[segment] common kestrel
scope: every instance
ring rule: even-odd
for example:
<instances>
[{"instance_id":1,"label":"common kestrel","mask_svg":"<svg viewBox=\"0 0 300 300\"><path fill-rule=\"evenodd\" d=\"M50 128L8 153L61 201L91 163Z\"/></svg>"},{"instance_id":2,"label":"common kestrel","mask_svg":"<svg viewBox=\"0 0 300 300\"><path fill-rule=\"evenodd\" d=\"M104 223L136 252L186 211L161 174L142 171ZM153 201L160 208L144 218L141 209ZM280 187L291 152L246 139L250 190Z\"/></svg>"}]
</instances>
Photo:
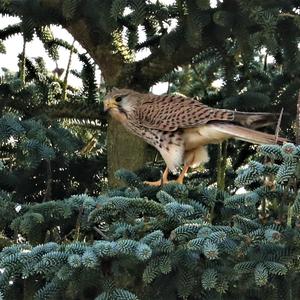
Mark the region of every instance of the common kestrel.
<instances>
[{"instance_id":1,"label":"common kestrel","mask_svg":"<svg viewBox=\"0 0 300 300\"><path fill-rule=\"evenodd\" d=\"M249 113L230 110L211 108L194 99L182 96L174 95L164 95L160 96L149 93L145 94L127 89L114 89L104 98L104 110L109 112L111 116L121 122L129 131L143 139L158 150L166 163L167 166L163 174L162 180L154 182L146 182L149 184L158 185L167 183L167 179L169 170L173 172L177 170L180 166L185 165L176 182L182 183L185 175L190 167L194 168L208 161L207 145L212 144L219 143L227 139L232 138L258 144L272 144L276 143L274 135L261 132L253 129L270 124L270 119L274 119L274 115L267 113ZM278 138L277 141L282 143L285 139Z\"/></svg>"}]
</instances>

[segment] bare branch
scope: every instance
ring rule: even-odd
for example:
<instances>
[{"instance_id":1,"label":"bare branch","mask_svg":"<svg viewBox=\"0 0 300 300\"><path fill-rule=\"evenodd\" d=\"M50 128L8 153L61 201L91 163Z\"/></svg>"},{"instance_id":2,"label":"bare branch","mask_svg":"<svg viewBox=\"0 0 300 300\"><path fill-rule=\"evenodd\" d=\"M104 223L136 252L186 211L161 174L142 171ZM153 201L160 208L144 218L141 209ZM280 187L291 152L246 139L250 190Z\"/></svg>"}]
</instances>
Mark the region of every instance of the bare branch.
<instances>
[{"instance_id":1,"label":"bare branch","mask_svg":"<svg viewBox=\"0 0 300 300\"><path fill-rule=\"evenodd\" d=\"M110 240L110 238L106 235L98 228L95 226L92 228L102 237L106 240Z\"/></svg>"},{"instance_id":2,"label":"bare branch","mask_svg":"<svg viewBox=\"0 0 300 300\"><path fill-rule=\"evenodd\" d=\"M123 57L118 53L116 53L116 49L113 48L113 43L112 36L105 33L101 33L105 38L106 42L105 43L92 37L92 29L84 19L80 19L76 21L69 24L66 28L81 45L86 49L89 54L95 61L99 66L103 74L103 76L108 84L118 86L118 81L125 63Z\"/></svg>"}]
</instances>

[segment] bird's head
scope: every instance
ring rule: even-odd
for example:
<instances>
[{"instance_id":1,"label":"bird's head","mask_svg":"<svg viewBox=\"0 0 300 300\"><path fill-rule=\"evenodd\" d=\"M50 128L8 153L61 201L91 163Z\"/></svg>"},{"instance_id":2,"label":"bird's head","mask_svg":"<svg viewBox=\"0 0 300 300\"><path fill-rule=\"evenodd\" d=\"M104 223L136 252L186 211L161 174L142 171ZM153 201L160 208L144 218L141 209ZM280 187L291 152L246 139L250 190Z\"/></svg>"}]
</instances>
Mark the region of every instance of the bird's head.
<instances>
[{"instance_id":1,"label":"bird's head","mask_svg":"<svg viewBox=\"0 0 300 300\"><path fill-rule=\"evenodd\" d=\"M123 115L123 117L127 117L130 113L134 111L138 103L142 99L141 94L132 90L126 89L118 89L114 88L111 92L107 94L104 100L104 111L108 111L110 113L114 116Z\"/></svg>"}]
</instances>

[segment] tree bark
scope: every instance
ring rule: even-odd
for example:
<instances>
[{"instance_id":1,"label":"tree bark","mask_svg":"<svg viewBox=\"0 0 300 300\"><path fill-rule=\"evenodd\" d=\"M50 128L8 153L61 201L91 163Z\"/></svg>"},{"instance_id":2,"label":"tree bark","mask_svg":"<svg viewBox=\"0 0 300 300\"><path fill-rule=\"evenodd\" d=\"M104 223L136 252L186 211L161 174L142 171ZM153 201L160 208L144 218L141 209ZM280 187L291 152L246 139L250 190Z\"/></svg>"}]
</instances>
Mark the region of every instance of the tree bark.
<instances>
[{"instance_id":1,"label":"tree bark","mask_svg":"<svg viewBox=\"0 0 300 300\"><path fill-rule=\"evenodd\" d=\"M118 169L123 168L128 169L134 171L142 167L149 156L148 153L149 146L141 139L128 132L120 123L114 120L110 116L109 120L108 125L107 137L108 135L107 144L107 155L108 177L109 186L115 187L120 185L122 183L115 177L115 173Z\"/></svg>"},{"instance_id":2,"label":"tree bark","mask_svg":"<svg viewBox=\"0 0 300 300\"><path fill-rule=\"evenodd\" d=\"M115 177L115 172L119 169L124 168L133 171L135 171L143 166L147 160L148 154L147 150L149 146L141 139L128 132L121 124L109 117L108 121L107 140L107 156L108 180L109 186L113 187L120 186L121 182ZM67 28L70 33L82 44L99 66L101 70L106 83L109 86L134 88L134 86L124 82L124 78L130 78L132 75L128 69L128 74L123 74L126 69L123 62L119 56L111 56L112 50L109 46L97 45L90 36L90 30L87 25L83 20L79 20ZM144 90L148 88L148 87L142 84ZM137 82L134 83L138 85L138 89L141 89L137 83Z\"/></svg>"}]
</instances>

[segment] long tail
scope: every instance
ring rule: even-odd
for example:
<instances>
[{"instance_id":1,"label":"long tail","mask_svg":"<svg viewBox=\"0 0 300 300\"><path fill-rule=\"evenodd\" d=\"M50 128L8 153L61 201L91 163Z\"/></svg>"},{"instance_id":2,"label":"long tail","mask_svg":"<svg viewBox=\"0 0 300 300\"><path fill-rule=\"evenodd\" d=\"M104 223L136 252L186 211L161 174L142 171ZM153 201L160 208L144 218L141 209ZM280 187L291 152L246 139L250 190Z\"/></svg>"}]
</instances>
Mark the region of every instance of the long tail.
<instances>
[{"instance_id":1,"label":"long tail","mask_svg":"<svg viewBox=\"0 0 300 300\"><path fill-rule=\"evenodd\" d=\"M280 137L278 137L277 141L275 135L270 134L258 131L240 126L232 124L222 123L210 123L212 124L208 124L215 130L219 132L229 136L236 139L256 144L277 144L275 143L281 144L287 141L287 139Z\"/></svg>"},{"instance_id":2,"label":"long tail","mask_svg":"<svg viewBox=\"0 0 300 300\"><path fill-rule=\"evenodd\" d=\"M259 128L265 127L269 125L271 125L277 122L279 115L280 114L268 113L255 113L243 112L235 111L234 114L234 121L244 126L249 127L254 129Z\"/></svg>"}]
</instances>

